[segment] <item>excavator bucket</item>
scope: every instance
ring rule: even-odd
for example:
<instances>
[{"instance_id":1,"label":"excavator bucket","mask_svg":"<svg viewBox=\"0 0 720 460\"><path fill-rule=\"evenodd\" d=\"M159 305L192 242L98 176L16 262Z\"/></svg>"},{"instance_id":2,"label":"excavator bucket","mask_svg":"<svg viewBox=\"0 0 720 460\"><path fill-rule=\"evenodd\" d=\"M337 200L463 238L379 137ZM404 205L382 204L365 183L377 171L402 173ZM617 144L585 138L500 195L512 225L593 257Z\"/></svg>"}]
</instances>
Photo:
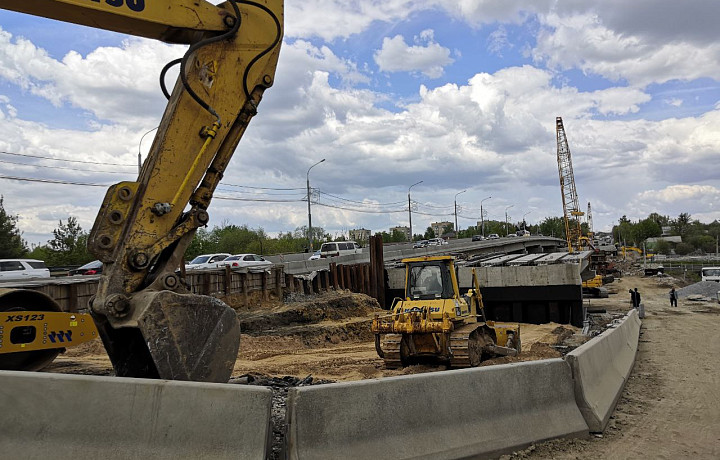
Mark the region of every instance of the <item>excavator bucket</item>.
<instances>
[{"instance_id":1,"label":"excavator bucket","mask_svg":"<svg viewBox=\"0 0 720 460\"><path fill-rule=\"evenodd\" d=\"M238 353L240 341L240 327L234 310L214 297L189 294L180 294L170 291L141 292L132 298L133 308L140 312L136 327L125 327L113 328L102 315L95 317L101 337L118 376L226 383L230 376Z\"/></svg>"}]
</instances>

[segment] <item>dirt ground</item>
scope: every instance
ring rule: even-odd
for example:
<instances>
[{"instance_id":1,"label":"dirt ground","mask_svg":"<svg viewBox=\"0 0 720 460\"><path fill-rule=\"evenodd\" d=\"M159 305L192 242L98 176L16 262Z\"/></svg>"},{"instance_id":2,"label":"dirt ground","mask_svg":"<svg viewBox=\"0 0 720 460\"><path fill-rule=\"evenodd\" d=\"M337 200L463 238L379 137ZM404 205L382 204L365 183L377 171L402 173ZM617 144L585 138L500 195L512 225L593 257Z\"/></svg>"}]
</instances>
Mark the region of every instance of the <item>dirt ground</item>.
<instances>
[{"instance_id":1,"label":"dirt ground","mask_svg":"<svg viewBox=\"0 0 720 460\"><path fill-rule=\"evenodd\" d=\"M720 307L717 303L680 300L678 308L670 308L667 294L671 286L682 287L682 282L666 278L624 277L610 284L610 298L586 300L592 309L604 308L610 313L624 313L630 309L629 288L638 287L647 313L642 328L636 365L605 433L585 439L552 440L503 457L507 459L524 458L540 459L651 458L668 459L681 458L720 459L720 368L717 364L720 353ZM241 381L249 377L311 379L327 381L346 381L445 370L444 366L420 365L398 370L386 370L375 351L369 323L375 313L380 312L373 300L358 294L330 292L322 295L296 298L287 303L269 302L252 309L237 309L243 331L240 350L231 381ZM520 359L527 360L555 357L583 341L576 327L556 324L523 325L521 331L523 352L519 358L503 358L483 363L489 365ZM100 375L112 375L112 368L100 341L67 350L46 371Z\"/></svg>"},{"instance_id":2,"label":"dirt ground","mask_svg":"<svg viewBox=\"0 0 720 460\"><path fill-rule=\"evenodd\" d=\"M311 376L314 380L335 381L348 381L447 370L444 365L427 364L392 370L386 369L374 346L374 337L370 330L371 321L375 314L384 314L374 299L361 294L331 291L320 295L298 296L286 302L271 301L259 302L256 308L236 308L242 331L240 349L230 381L236 381L246 375L281 378L289 376L301 379ZM485 361L483 366L516 361L526 361L562 356L561 352L552 347L572 338L578 339L580 331L573 326L551 323L540 325L521 324L521 336L523 351L519 357L506 357ZM45 371L97 375L113 375L112 367L100 340L66 350Z\"/></svg>"}]
</instances>

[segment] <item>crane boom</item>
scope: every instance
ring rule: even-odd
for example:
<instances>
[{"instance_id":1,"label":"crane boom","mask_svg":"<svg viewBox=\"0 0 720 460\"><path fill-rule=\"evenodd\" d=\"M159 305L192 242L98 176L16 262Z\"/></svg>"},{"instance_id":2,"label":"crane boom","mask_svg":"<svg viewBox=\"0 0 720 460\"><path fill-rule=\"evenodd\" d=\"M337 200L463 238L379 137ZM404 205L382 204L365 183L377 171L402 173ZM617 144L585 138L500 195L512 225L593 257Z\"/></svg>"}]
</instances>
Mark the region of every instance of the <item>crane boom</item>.
<instances>
[{"instance_id":1,"label":"crane boom","mask_svg":"<svg viewBox=\"0 0 720 460\"><path fill-rule=\"evenodd\" d=\"M579 202L575 184L571 155L562 119L561 117L556 117L557 151L557 157L562 199L566 237L569 252L572 252L581 250L581 226L580 219L584 214L579 208Z\"/></svg>"}]
</instances>

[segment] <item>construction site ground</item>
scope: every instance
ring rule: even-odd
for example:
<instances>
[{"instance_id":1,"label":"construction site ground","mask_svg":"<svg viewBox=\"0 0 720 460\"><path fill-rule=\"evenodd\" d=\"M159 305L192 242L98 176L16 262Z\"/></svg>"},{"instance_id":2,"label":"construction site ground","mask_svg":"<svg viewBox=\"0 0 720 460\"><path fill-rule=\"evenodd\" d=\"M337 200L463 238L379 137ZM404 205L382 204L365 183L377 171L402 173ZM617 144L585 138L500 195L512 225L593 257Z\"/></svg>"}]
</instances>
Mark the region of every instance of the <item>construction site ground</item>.
<instances>
[{"instance_id":1,"label":"construction site ground","mask_svg":"<svg viewBox=\"0 0 720 460\"><path fill-rule=\"evenodd\" d=\"M610 298L585 300L592 309L606 309L608 314L596 316L593 323L597 329L631 309L628 289L637 287L641 294L646 314L641 333L636 365L605 433L584 439L554 440L532 446L503 458L566 459L591 458L720 458L720 400L717 396L720 380L718 361L720 354L720 306L715 302L692 302L681 299L677 308L671 308L668 297L670 286L681 287L686 283L670 278L626 276L610 284ZM383 313L374 300L361 294L333 291L317 295L295 297L284 301L258 299L254 308L237 308L243 331L239 355L230 381L234 383L278 383L290 385L366 379L446 370L445 366L434 364L416 365L403 369L387 370L376 353L369 323L376 313ZM519 360L533 360L558 357L586 341L577 328L556 324L533 325L521 324L523 352L518 358L507 357L486 361L483 366ZM98 375L113 375L112 367L101 343L97 341L66 350L46 371ZM234 299L225 299L231 306Z\"/></svg>"}]
</instances>

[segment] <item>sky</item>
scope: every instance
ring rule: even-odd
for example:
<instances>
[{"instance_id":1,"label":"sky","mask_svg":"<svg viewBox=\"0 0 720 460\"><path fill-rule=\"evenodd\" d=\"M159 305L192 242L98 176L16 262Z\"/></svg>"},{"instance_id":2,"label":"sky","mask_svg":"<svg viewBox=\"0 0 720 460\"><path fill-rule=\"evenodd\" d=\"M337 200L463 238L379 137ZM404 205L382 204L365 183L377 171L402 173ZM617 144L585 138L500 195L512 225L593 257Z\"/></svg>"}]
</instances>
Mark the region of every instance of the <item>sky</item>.
<instances>
[{"instance_id":1,"label":"sky","mask_svg":"<svg viewBox=\"0 0 720 460\"><path fill-rule=\"evenodd\" d=\"M562 117L570 149L581 210L591 203L594 231L608 231L624 215L635 221L655 212L673 217L685 212L706 224L720 217L720 2L709 0L538 0L534 1L504 0L286 0L285 33L275 80L239 145L210 206L210 225L245 224L273 235L307 225L306 181L309 167L324 159L310 171L312 222L335 237L357 227L380 231L408 223L408 190L411 185L413 233L421 233L433 222L455 220L455 201L460 229L479 222L481 203L487 219L533 224L563 214L558 172L555 117ZM182 56L186 47L0 10L0 190L6 211L19 217L18 226L28 244L46 243L60 222L72 215L89 232L109 184L137 178L138 152L145 159L166 102L157 81L163 64Z\"/></svg>"}]
</instances>

